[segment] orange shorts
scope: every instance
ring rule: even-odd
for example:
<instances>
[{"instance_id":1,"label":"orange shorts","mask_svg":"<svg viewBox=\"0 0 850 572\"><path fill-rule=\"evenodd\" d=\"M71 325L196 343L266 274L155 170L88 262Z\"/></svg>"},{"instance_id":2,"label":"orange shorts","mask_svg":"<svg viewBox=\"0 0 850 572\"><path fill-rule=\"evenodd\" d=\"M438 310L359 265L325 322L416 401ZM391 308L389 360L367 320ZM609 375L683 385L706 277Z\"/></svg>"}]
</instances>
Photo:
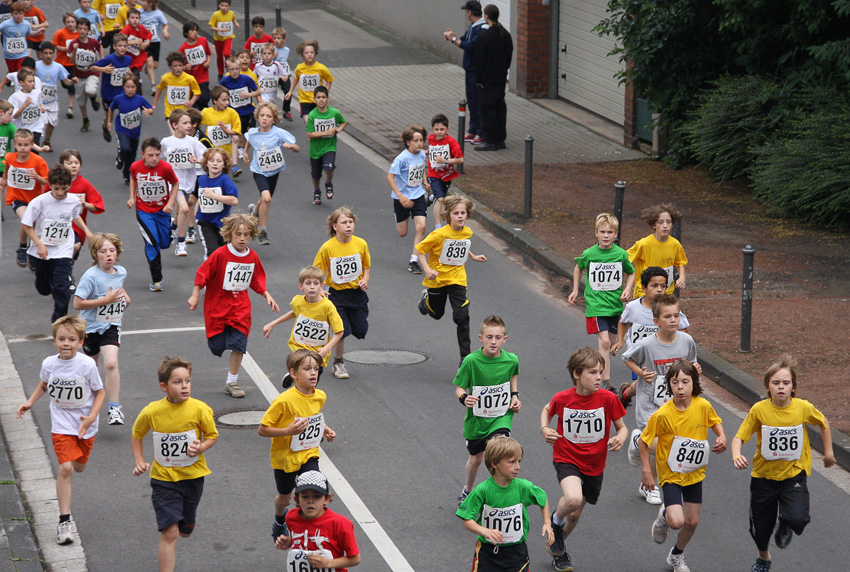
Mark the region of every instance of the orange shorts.
<instances>
[{"instance_id":1,"label":"orange shorts","mask_svg":"<svg viewBox=\"0 0 850 572\"><path fill-rule=\"evenodd\" d=\"M75 461L81 464L87 464L94 443L95 437L87 439L81 439L77 436L73 435L59 434L52 434L52 440L54 445L54 449L60 464Z\"/></svg>"}]
</instances>

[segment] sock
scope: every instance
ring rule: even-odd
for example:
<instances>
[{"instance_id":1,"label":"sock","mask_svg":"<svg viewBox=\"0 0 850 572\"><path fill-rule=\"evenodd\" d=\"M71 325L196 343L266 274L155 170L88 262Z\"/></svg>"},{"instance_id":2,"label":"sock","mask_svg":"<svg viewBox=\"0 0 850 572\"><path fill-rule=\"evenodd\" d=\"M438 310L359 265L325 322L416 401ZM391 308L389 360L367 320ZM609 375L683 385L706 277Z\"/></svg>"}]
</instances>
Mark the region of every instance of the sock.
<instances>
[{"instance_id":1,"label":"sock","mask_svg":"<svg viewBox=\"0 0 850 572\"><path fill-rule=\"evenodd\" d=\"M672 555L678 555L683 553L683 549L679 549L677 545L674 545L671 552Z\"/></svg>"},{"instance_id":2,"label":"sock","mask_svg":"<svg viewBox=\"0 0 850 572\"><path fill-rule=\"evenodd\" d=\"M438 222L435 222L435 230L441 228L442 224Z\"/></svg>"},{"instance_id":3,"label":"sock","mask_svg":"<svg viewBox=\"0 0 850 572\"><path fill-rule=\"evenodd\" d=\"M228 384L237 383L238 379L238 372L237 374L233 374L229 372L228 372L226 384Z\"/></svg>"},{"instance_id":4,"label":"sock","mask_svg":"<svg viewBox=\"0 0 850 572\"><path fill-rule=\"evenodd\" d=\"M27 244L25 243L20 243L20 248L26 249L27 248Z\"/></svg>"},{"instance_id":5,"label":"sock","mask_svg":"<svg viewBox=\"0 0 850 572\"><path fill-rule=\"evenodd\" d=\"M470 492L464 484L464 487L462 488L462 492L461 496L466 496L471 493Z\"/></svg>"},{"instance_id":6,"label":"sock","mask_svg":"<svg viewBox=\"0 0 850 572\"><path fill-rule=\"evenodd\" d=\"M341 357L335 357L334 359L334 363L343 363L344 361L345 360Z\"/></svg>"},{"instance_id":7,"label":"sock","mask_svg":"<svg viewBox=\"0 0 850 572\"><path fill-rule=\"evenodd\" d=\"M109 409L111 409L116 408L120 406L120 404L118 401L114 402L110 401L108 405L109 405Z\"/></svg>"},{"instance_id":8,"label":"sock","mask_svg":"<svg viewBox=\"0 0 850 572\"><path fill-rule=\"evenodd\" d=\"M71 520L71 516L70 513L68 514L60 514L59 521L60 523L69 521Z\"/></svg>"},{"instance_id":9,"label":"sock","mask_svg":"<svg viewBox=\"0 0 850 572\"><path fill-rule=\"evenodd\" d=\"M172 231L177 229L177 225L176 222L172 221L171 225L171 229Z\"/></svg>"},{"instance_id":10,"label":"sock","mask_svg":"<svg viewBox=\"0 0 850 572\"><path fill-rule=\"evenodd\" d=\"M184 243L186 239L186 237L184 236L178 236L178 242L180 243Z\"/></svg>"},{"instance_id":11,"label":"sock","mask_svg":"<svg viewBox=\"0 0 850 572\"><path fill-rule=\"evenodd\" d=\"M411 255L410 258L410 262L418 262L418 256L416 255Z\"/></svg>"},{"instance_id":12,"label":"sock","mask_svg":"<svg viewBox=\"0 0 850 572\"><path fill-rule=\"evenodd\" d=\"M552 519L555 524L559 526L563 527L566 521L566 516L559 518L557 515L557 511L555 511L552 516Z\"/></svg>"},{"instance_id":13,"label":"sock","mask_svg":"<svg viewBox=\"0 0 850 572\"><path fill-rule=\"evenodd\" d=\"M276 513L275 518L275 520L277 524L281 524L281 525L285 524L285 514L283 515L277 515Z\"/></svg>"},{"instance_id":14,"label":"sock","mask_svg":"<svg viewBox=\"0 0 850 572\"><path fill-rule=\"evenodd\" d=\"M258 230L261 231L261 232L266 230L266 227L264 226L259 226L258 224Z\"/></svg>"}]
</instances>

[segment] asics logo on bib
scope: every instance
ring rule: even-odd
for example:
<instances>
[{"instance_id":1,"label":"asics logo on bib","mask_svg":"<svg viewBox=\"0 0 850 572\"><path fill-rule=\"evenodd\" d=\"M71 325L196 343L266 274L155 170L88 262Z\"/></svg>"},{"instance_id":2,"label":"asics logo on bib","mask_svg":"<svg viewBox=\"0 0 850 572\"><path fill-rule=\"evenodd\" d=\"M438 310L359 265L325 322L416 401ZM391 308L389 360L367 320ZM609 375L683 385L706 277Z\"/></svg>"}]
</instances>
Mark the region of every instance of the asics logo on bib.
<instances>
[{"instance_id":1,"label":"asics logo on bib","mask_svg":"<svg viewBox=\"0 0 850 572\"><path fill-rule=\"evenodd\" d=\"M597 410L591 411L583 411L577 410L572 412L569 416L569 418L574 419L578 418L579 419L586 418L590 419L596 417Z\"/></svg>"},{"instance_id":2,"label":"asics logo on bib","mask_svg":"<svg viewBox=\"0 0 850 572\"><path fill-rule=\"evenodd\" d=\"M76 379L63 379L55 378L52 382L53 385L60 386L76 385Z\"/></svg>"},{"instance_id":3,"label":"asics logo on bib","mask_svg":"<svg viewBox=\"0 0 850 572\"><path fill-rule=\"evenodd\" d=\"M491 387L484 388L480 391L479 395L481 396L493 394L497 394L502 393L502 387L500 386L495 386Z\"/></svg>"},{"instance_id":4,"label":"asics logo on bib","mask_svg":"<svg viewBox=\"0 0 850 572\"><path fill-rule=\"evenodd\" d=\"M779 436L792 435L796 435L796 429L794 428L789 429L775 428L769 434L769 436Z\"/></svg>"},{"instance_id":5,"label":"asics logo on bib","mask_svg":"<svg viewBox=\"0 0 850 572\"><path fill-rule=\"evenodd\" d=\"M698 449L704 449L708 446L706 441L692 440L683 440L680 445L680 447L688 447Z\"/></svg>"},{"instance_id":6,"label":"asics logo on bib","mask_svg":"<svg viewBox=\"0 0 850 572\"><path fill-rule=\"evenodd\" d=\"M189 437L185 434L164 434L161 438L160 442L164 443L167 442L175 442L186 441Z\"/></svg>"},{"instance_id":7,"label":"asics logo on bib","mask_svg":"<svg viewBox=\"0 0 850 572\"><path fill-rule=\"evenodd\" d=\"M503 517L514 516L517 511L516 507L511 507L504 509L493 509L487 512L487 517Z\"/></svg>"}]
</instances>

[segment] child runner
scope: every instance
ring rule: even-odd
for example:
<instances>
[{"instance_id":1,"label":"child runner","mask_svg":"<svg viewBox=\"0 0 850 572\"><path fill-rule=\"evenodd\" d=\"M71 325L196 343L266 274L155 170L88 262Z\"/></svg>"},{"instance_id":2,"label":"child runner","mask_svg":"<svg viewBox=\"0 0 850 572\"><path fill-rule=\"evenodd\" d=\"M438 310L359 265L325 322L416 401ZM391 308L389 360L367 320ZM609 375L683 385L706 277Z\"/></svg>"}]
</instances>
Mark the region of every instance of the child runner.
<instances>
[{"instance_id":1,"label":"child runner","mask_svg":"<svg viewBox=\"0 0 850 572\"><path fill-rule=\"evenodd\" d=\"M103 74L101 82L101 98L103 103L104 115L102 129L103 137L107 142L111 142L110 125L109 116L115 97L124 92L125 75L132 74L131 69L133 58L127 54L127 35L120 33L114 35L112 42L113 52L95 63L89 68L93 71Z\"/></svg>"},{"instance_id":2,"label":"child runner","mask_svg":"<svg viewBox=\"0 0 850 572\"><path fill-rule=\"evenodd\" d=\"M681 219L681 215L674 205L668 204L659 204L643 210L640 217L653 229L653 233L639 240L628 249L629 258L635 268L635 272L640 275L648 266L661 266L668 274L668 286L667 293L672 294L675 288L684 289L686 284L685 267L688 261L681 243L670 235L674 224ZM634 299L645 294L639 282L634 285ZM674 280L675 273L678 273L678 278Z\"/></svg>"},{"instance_id":3,"label":"child runner","mask_svg":"<svg viewBox=\"0 0 850 572\"><path fill-rule=\"evenodd\" d=\"M141 144L142 159L134 162L130 168L130 197L126 204L128 208L135 208L137 221L145 243L145 251L151 275L150 290L155 292L162 291L162 271L161 250L169 248L172 240L170 229L171 216L178 191L178 179L171 166L167 163L160 160L161 145L159 140L150 136Z\"/></svg>"},{"instance_id":4,"label":"child runner","mask_svg":"<svg viewBox=\"0 0 850 572\"><path fill-rule=\"evenodd\" d=\"M324 294L322 287L324 273L321 268L311 266L301 270L298 277L298 287L305 294L292 297L290 304L291 310L263 327L264 336L268 338L276 325L291 319L295 319L288 343L289 350L308 349L319 354L322 360L319 366L319 376L328 364L332 348L343 339L343 323L335 306ZM287 373L281 382L284 390L291 385L292 380Z\"/></svg>"},{"instance_id":5,"label":"child runner","mask_svg":"<svg viewBox=\"0 0 850 572\"><path fill-rule=\"evenodd\" d=\"M80 311L80 317L86 321L86 330L83 351L97 363L101 352L103 355L106 387L109 401L108 418L108 425L124 425L124 417L120 403L120 377L118 359L122 321L124 313L131 300L124 288L124 283L127 273L123 266L116 264L123 249L118 235L98 233L92 236L89 248L94 263L82 276L75 292L74 309Z\"/></svg>"},{"instance_id":6,"label":"child runner","mask_svg":"<svg viewBox=\"0 0 850 572\"><path fill-rule=\"evenodd\" d=\"M353 524L345 517L329 510L327 506L333 498L326 477L318 471L306 471L296 477L294 493L296 507L286 514L286 521L289 535L275 538L276 548L289 551L287 555L287 568L293 570L306 561L312 570L336 570L342 572L360 563L361 558L354 534Z\"/></svg>"},{"instance_id":7,"label":"child runner","mask_svg":"<svg viewBox=\"0 0 850 572\"><path fill-rule=\"evenodd\" d=\"M675 572L690 572L682 554L697 528L702 501L702 485L708 460L709 445L707 439L708 427L716 434L715 444L709 449L716 454L726 450L726 438L721 419L717 415L711 403L699 396L702 392L699 381L700 373L694 364L686 360L676 360L669 368L665 376L668 389L673 397L651 416L640 437L639 445L643 485L650 490L656 485L650 466L650 447L656 442L656 470L664 501L652 526L652 538L661 545L666 539L669 527L679 531L676 542L665 560Z\"/></svg>"},{"instance_id":8,"label":"child runner","mask_svg":"<svg viewBox=\"0 0 850 572\"><path fill-rule=\"evenodd\" d=\"M285 73L285 78L282 78L279 85L284 94L289 93L291 86L291 70L288 62L288 58L290 51L289 47L285 46L286 34L286 30L280 27L276 27L272 33L275 51L275 61L279 63L284 67ZM284 98L283 103L283 117L288 121L292 121L291 111L291 98L288 99Z\"/></svg>"},{"instance_id":9,"label":"child runner","mask_svg":"<svg viewBox=\"0 0 850 572\"><path fill-rule=\"evenodd\" d=\"M116 167L121 168L125 185L130 185L130 168L136 157L141 133L141 125L143 116L151 116L154 111L150 103L139 93L141 89L141 83L137 76L131 73L126 75L123 80L123 94L116 95L110 107L107 124L107 128L111 127L114 117L114 123L119 145L119 155L116 161Z\"/></svg>"},{"instance_id":10,"label":"child runner","mask_svg":"<svg viewBox=\"0 0 850 572\"><path fill-rule=\"evenodd\" d=\"M230 215L231 208L238 204L238 190L236 186L227 174L230 170L230 156L222 149L214 148L207 150L204 154L201 165L206 173L198 177L198 200L199 206L196 217L205 254L205 260L211 255L213 251L225 245L225 240L221 233L224 219Z\"/></svg>"},{"instance_id":11,"label":"child runner","mask_svg":"<svg viewBox=\"0 0 850 572\"><path fill-rule=\"evenodd\" d=\"M99 13L91 9L92 0L78 0L79 8L73 12L77 18L78 22L83 19L87 20L90 24L90 37L99 40L103 34L103 27L102 20Z\"/></svg>"},{"instance_id":12,"label":"child runner","mask_svg":"<svg viewBox=\"0 0 850 572\"><path fill-rule=\"evenodd\" d=\"M199 35L199 28L196 22L186 22L183 26L183 37L187 39L178 49L186 58L189 68L188 72L195 78L201 91L199 98L195 103L195 107L202 111L207 108L210 100L209 71L212 53L207 39Z\"/></svg>"},{"instance_id":13,"label":"child runner","mask_svg":"<svg viewBox=\"0 0 850 572\"><path fill-rule=\"evenodd\" d=\"M52 328L53 340L58 353L43 360L40 373L40 382L28 400L17 408L17 418L22 418L42 395L49 394L52 441L59 465L56 483L56 491L60 515L57 530L57 543L61 545L73 543L75 528L71 515L71 479L74 472L81 473L86 468L98 428L98 415L104 400L103 385L94 360L77 352L82 346L86 328L85 321L78 316L64 316L54 322Z\"/></svg>"},{"instance_id":14,"label":"child runner","mask_svg":"<svg viewBox=\"0 0 850 572\"><path fill-rule=\"evenodd\" d=\"M230 366L225 385L225 393L235 398L243 398L245 393L238 383L238 374L242 359L247 349L247 341L251 325L251 302L247 291L249 287L263 297L275 313L279 312L279 307L267 290L265 270L257 254L248 246L251 239L257 236L256 220L245 214L234 214L222 221L221 235L230 244L214 251L197 270L192 294L188 301L190 310L197 309L201 288L206 287L204 303L204 318L209 348L213 354L220 357L226 349L231 349Z\"/></svg>"},{"instance_id":15,"label":"child runner","mask_svg":"<svg viewBox=\"0 0 850 572\"><path fill-rule=\"evenodd\" d=\"M41 44L45 39L45 29L49 27L49 23L44 13L41 9L34 5L33 0L19 0L25 9L24 15L24 19L30 23L33 33L26 37L28 50L32 50L34 58L39 59L42 57L41 50Z\"/></svg>"},{"instance_id":16,"label":"child runner","mask_svg":"<svg viewBox=\"0 0 850 572\"><path fill-rule=\"evenodd\" d=\"M321 205L321 195L319 187L323 170L326 178L325 187L327 200L333 199L334 195L333 178L336 165L336 154L338 135L347 127L347 122L338 109L328 107L328 90L323 86L319 86L314 91L313 95L316 106L307 116L305 127L309 141L309 155L311 166L311 175L313 186L313 204Z\"/></svg>"},{"instance_id":17,"label":"child runner","mask_svg":"<svg viewBox=\"0 0 850 572\"><path fill-rule=\"evenodd\" d=\"M464 160L462 150L458 142L448 134L449 124L448 118L442 114L438 114L431 119L432 134L428 135L428 168L427 175L431 188L429 199L433 204L433 214L435 222L435 230L442 226L440 214L442 210L443 200L450 188L452 180L460 176L454 165L463 164Z\"/></svg>"},{"instance_id":18,"label":"child runner","mask_svg":"<svg viewBox=\"0 0 850 572\"><path fill-rule=\"evenodd\" d=\"M289 90L284 97L285 100L291 100L292 94L297 85L300 107L300 113L305 122L310 111L316 107L313 97L313 93L316 87L323 85L329 90L334 79L327 67L315 60L319 51L318 40L300 42L296 47L296 51L303 59L303 63L296 65L294 80Z\"/></svg>"},{"instance_id":19,"label":"child runner","mask_svg":"<svg viewBox=\"0 0 850 572\"><path fill-rule=\"evenodd\" d=\"M41 86L36 90L36 77L33 69L24 67L17 74L20 90L11 95L8 101L14 106L12 121L18 129L26 129L33 133L34 144L40 144L44 128L44 124L42 120L42 111L46 111L41 102L42 95Z\"/></svg>"},{"instance_id":20,"label":"child runner","mask_svg":"<svg viewBox=\"0 0 850 572\"><path fill-rule=\"evenodd\" d=\"M131 68L140 78L147 60L147 53L152 37L152 33L141 24L141 14L139 10L135 8L130 8L127 13L128 24L121 30L123 34L127 35L128 39L128 46L127 51L132 57L132 61Z\"/></svg>"},{"instance_id":21,"label":"child runner","mask_svg":"<svg viewBox=\"0 0 850 572\"><path fill-rule=\"evenodd\" d=\"M194 131L188 111L182 109L175 109L169 117L169 122L173 135L161 140L161 159L167 162L172 168L178 180L178 190L176 202L176 220L171 223L172 234L176 233L178 242L175 251L175 256L187 256L186 244L187 240L187 226L190 217L194 222L194 210L190 211L189 198L194 190L197 179L196 165L200 164L206 149L197 139L191 136ZM194 224L191 224L190 233L191 243L195 242L194 235Z\"/></svg>"},{"instance_id":22,"label":"child runner","mask_svg":"<svg viewBox=\"0 0 850 572\"><path fill-rule=\"evenodd\" d=\"M165 59L171 71L164 74L156 88L156 93L153 105L154 111L162 95L165 90L165 102L164 111L166 119L170 118L172 112L176 109L186 109L192 106L200 95L200 88L195 78L184 71L187 62L185 56L179 52L172 52Z\"/></svg>"},{"instance_id":23,"label":"child runner","mask_svg":"<svg viewBox=\"0 0 850 572\"><path fill-rule=\"evenodd\" d=\"M75 68L74 63L68 56L71 43L79 37L77 30L76 32L77 18L73 13L67 12L62 16L64 27L56 31L52 40L56 50L56 62L64 67L67 73L69 79L73 79ZM75 83L67 86L68 100L68 107L65 114L67 118L73 118L73 109L75 101Z\"/></svg>"},{"instance_id":24,"label":"child runner","mask_svg":"<svg viewBox=\"0 0 850 572\"><path fill-rule=\"evenodd\" d=\"M580 257L575 258L576 263L573 275L573 287L568 299L569 304L575 304L577 298L583 270L588 271L584 292L586 307L586 330L589 335L596 335L600 354L605 358L605 366L602 384L603 389L614 391L610 381L610 364L608 356L612 345L616 340L620 315L623 311L623 301L629 301L634 280L634 268L629 261L628 253L613 242L618 234L619 223L615 216L609 213L600 213L595 219L595 232L597 244L584 250Z\"/></svg>"},{"instance_id":25,"label":"child runner","mask_svg":"<svg viewBox=\"0 0 850 572\"><path fill-rule=\"evenodd\" d=\"M499 317L492 314L482 322L478 338L484 346L465 359L453 381L456 396L466 409L463 432L469 457L466 464L465 484L458 500L461 504L473 489L478 471L484 455L484 450L489 440L498 435L510 436L513 417L522 407L518 395L518 379L519 369L517 356L501 349L507 338L505 322Z\"/></svg>"},{"instance_id":26,"label":"child runner","mask_svg":"<svg viewBox=\"0 0 850 572\"><path fill-rule=\"evenodd\" d=\"M29 56L26 37L33 34L33 29L30 23L24 19L24 14L26 10L21 2L13 2L10 8L12 18L0 23L0 33L3 39L3 48L4 56L7 67L9 73L19 71L24 58Z\"/></svg>"},{"instance_id":27,"label":"child runner","mask_svg":"<svg viewBox=\"0 0 850 572\"><path fill-rule=\"evenodd\" d=\"M33 136L30 131L23 129L14 132L13 140L15 152L5 154L5 167L0 184L0 188L5 191L6 204L10 206L19 219L23 219L29 203L43 193L43 187L48 181L48 167L43 158L32 152L33 142ZM16 262L20 268L24 268L28 265L27 250L27 234L22 226L19 230L19 246L16 252ZM11 113L7 111L2 114L11 117Z\"/></svg>"},{"instance_id":28,"label":"child runner","mask_svg":"<svg viewBox=\"0 0 850 572\"><path fill-rule=\"evenodd\" d=\"M220 81L225 73L225 61L231 57L231 51L232 41L235 37L235 29L239 29L240 25L234 12L230 10L231 0L220 0L217 4L218 10L213 13L208 23L211 31L214 32L214 47L216 51L218 79Z\"/></svg>"},{"instance_id":29,"label":"child runner","mask_svg":"<svg viewBox=\"0 0 850 572\"><path fill-rule=\"evenodd\" d=\"M547 551L554 557L553 566L557 572L573 571L571 558L565 549L565 540L574 530L587 503L595 505L600 495L608 452L620 450L628 434L623 418L627 412L614 394L600 387L606 359L596 350L586 347L573 352L566 364L575 387L555 394L540 415L541 432L546 442L553 447L553 456L556 473L563 494L551 516L551 522L555 539ZM555 430L549 427L551 420L557 416L559 420ZM615 436L609 436L612 422L617 432Z\"/></svg>"},{"instance_id":30,"label":"child runner","mask_svg":"<svg viewBox=\"0 0 850 572\"><path fill-rule=\"evenodd\" d=\"M769 397L753 405L731 443L733 465L740 470L747 468L750 463L741 451L742 444L750 440L753 433L757 433L757 448L754 454L750 492L749 529L758 551L758 555L751 572L769 572L771 565L769 543L772 533L777 547L783 549L791 542L794 532L799 536L810 521L807 476L811 474L812 458L806 423L819 426L824 448L823 465L828 468L835 464L830 426L823 414L810 402L795 397L797 385L796 360L788 354L781 354L779 362L773 364L765 371L764 384Z\"/></svg>"},{"instance_id":31,"label":"child runner","mask_svg":"<svg viewBox=\"0 0 850 572\"><path fill-rule=\"evenodd\" d=\"M76 149L68 149L59 154L59 163L65 167L70 172L72 181L68 193L78 199L83 207L80 216L87 225L87 213L99 214L105 212L105 206L102 197L93 185L79 173L82 167L82 156ZM74 249L72 263L77 260L81 248L86 238L85 232L76 225L72 225L75 235ZM76 289L76 284L72 271L70 289L73 293Z\"/></svg>"},{"instance_id":32,"label":"child runner","mask_svg":"<svg viewBox=\"0 0 850 572\"><path fill-rule=\"evenodd\" d=\"M170 358L165 356L159 368L158 377L160 388L167 395L161 400L152 402L140 411L133 427L131 441L135 464L133 474L138 476L151 469L151 497L160 536L158 555L159 571L173 572L176 562L176 544L178 536L189 537L195 529L197 508L202 495L205 476L211 473L207 466L204 453L216 443L218 436L212 410L207 404L191 397L191 364L179 358ZM142 438L152 431L154 460L153 465L145 461Z\"/></svg>"},{"instance_id":33,"label":"child runner","mask_svg":"<svg viewBox=\"0 0 850 572\"><path fill-rule=\"evenodd\" d=\"M484 263L487 259L485 255L476 255L471 252L471 242L472 230L464 225L475 206L470 199L452 194L445 198L443 206L442 217L447 224L431 233L421 242L415 246L418 253L419 261L425 272L425 278L422 283L425 287L420 298L418 306L420 313L438 320L444 315L447 300L451 303L453 314L453 320L457 327L457 336L461 364L470 351L469 322L469 301L467 297L467 279L465 265L468 258Z\"/></svg>"},{"instance_id":34,"label":"child runner","mask_svg":"<svg viewBox=\"0 0 850 572\"><path fill-rule=\"evenodd\" d=\"M491 477L476 487L457 509L456 515L464 521L464 528L477 535L472 570L480 572L502 570L527 571L530 564L526 542L530 524L527 508L534 505L541 507L543 519L542 535L546 538L547 547L553 544L554 536L548 519L549 507L548 499L544 490L527 480L517 478L524 450L517 441L507 436L499 435L489 441L484 452L484 460Z\"/></svg>"},{"instance_id":35,"label":"child runner","mask_svg":"<svg viewBox=\"0 0 850 572\"><path fill-rule=\"evenodd\" d=\"M366 292L370 278L371 268L371 259L368 245L365 240L354 236L354 230L357 217L348 207L339 207L328 218L328 232L331 238L322 245L316 255L313 264L324 272L324 282L329 288L329 299L337 310L343 323L343 336L334 348L333 376L339 379L348 379L349 375L344 364L344 338L352 334L358 339L364 339L368 330L368 296Z\"/></svg>"},{"instance_id":36,"label":"child runner","mask_svg":"<svg viewBox=\"0 0 850 572\"><path fill-rule=\"evenodd\" d=\"M147 58L145 64L146 71L152 86L155 84L155 74L159 64L160 54L161 39L170 40L170 34L168 21L160 9L158 10L159 0L141 0L142 9L140 12L141 25L145 27L151 34L150 43L147 48ZM154 95L152 87L152 95Z\"/></svg>"},{"instance_id":37,"label":"child runner","mask_svg":"<svg viewBox=\"0 0 850 572\"><path fill-rule=\"evenodd\" d=\"M254 16L251 22L253 34L249 36L243 47L247 51L251 54L252 61L252 65L256 65L262 61L261 51L264 46L273 46L273 38L267 34L264 33L265 21L262 16Z\"/></svg>"},{"instance_id":38,"label":"child runner","mask_svg":"<svg viewBox=\"0 0 850 572\"><path fill-rule=\"evenodd\" d=\"M210 93L212 107L207 107L202 110L202 126L205 130L206 136L215 147L224 151L230 158L230 167L228 171L231 177L235 178L241 174L242 170L238 165L237 151L239 137L242 132L241 119L236 110L229 106L230 100L229 92L226 87L219 85L213 87Z\"/></svg>"},{"instance_id":39,"label":"child runner","mask_svg":"<svg viewBox=\"0 0 850 572\"><path fill-rule=\"evenodd\" d=\"M260 61L255 64L254 71L258 79L258 84L261 91L261 99L264 101L276 101L278 87L283 78L288 76L288 72L284 66L274 60L275 50L273 44L263 44L260 50Z\"/></svg>"},{"instance_id":40,"label":"child runner","mask_svg":"<svg viewBox=\"0 0 850 572\"><path fill-rule=\"evenodd\" d=\"M45 146L50 146L50 139L55 127L58 123L58 93L60 84L73 87L74 81L69 76L67 70L53 59L57 48L50 42L41 42L41 60L35 63L35 73L37 78L41 80L41 89L42 103L45 110L42 117L44 124L44 139L42 143Z\"/></svg>"},{"instance_id":41,"label":"child runner","mask_svg":"<svg viewBox=\"0 0 850 572\"><path fill-rule=\"evenodd\" d=\"M99 73L89 69L95 62L103 58L103 50L97 39L89 37L90 25L88 20L80 17L77 22L78 39L72 41L68 49L68 56L75 66L74 76L77 80L75 87L75 98L81 111L82 123L81 132L89 131L90 122L87 115L87 99L91 100L92 109L96 112L100 110L100 103L97 98L97 90ZM90 0L80 0L85 3Z\"/></svg>"},{"instance_id":42,"label":"child runner","mask_svg":"<svg viewBox=\"0 0 850 572\"><path fill-rule=\"evenodd\" d=\"M413 218L415 233L413 248L408 265L408 271L414 274L422 274L422 269L419 260L417 246L425 237L427 221L427 205L425 197L425 189L430 190L430 185L424 177L426 168L426 155L422 150L426 134L425 129L420 126L410 126L401 135L401 141L405 148L394 160L387 175L387 180L390 186L398 235L404 238L408 232L408 218Z\"/></svg>"},{"instance_id":43,"label":"child runner","mask_svg":"<svg viewBox=\"0 0 850 572\"><path fill-rule=\"evenodd\" d=\"M252 56L249 51L240 49L235 49L232 57L236 57L239 62L240 68L240 73L249 77L254 80L255 83L258 83L258 79L252 68L253 64Z\"/></svg>"},{"instance_id":44,"label":"child runner","mask_svg":"<svg viewBox=\"0 0 850 572\"><path fill-rule=\"evenodd\" d=\"M270 458L277 492L274 502L275 516L272 527L272 540L277 542L280 536L290 536L286 521L287 510L298 475L319 469L319 445L323 438L330 442L336 437L335 431L326 425L322 409L326 401L326 393L316 388L323 358L317 352L307 349L298 349L289 354L286 361L288 375L295 384L276 397L263 416L258 431L259 436L271 438Z\"/></svg>"},{"instance_id":45,"label":"child runner","mask_svg":"<svg viewBox=\"0 0 850 572\"><path fill-rule=\"evenodd\" d=\"M14 148L14 136L18 128L11 122L11 118L14 107L6 100L0 99L0 181L5 170L5 157L9 150ZM5 196L5 186L2 189Z\"/></svg>"},{"instance_id":46,"label":"child runner","mask_svg":"<svg viewBox=\"0 0 850 572\"><path fill-rule=\"evenodd\" d=\"M260 193L259 204L249 206L249 211L259 219L259 233L258 243L262 245L270 245L267 233L267 226L270 206L277 184L279 175L286 167L283 150L292 150L297 153L300 149L294 136L288 132L276 126L281 117L280 112L276 105L270 102L261 102L257 107L255 115L258 126L250 129L244 136L245 140L244 161L250 168L255 183ZM253 156L249 159L248 150L254 146Z\"/></svg>"}]
</instances>

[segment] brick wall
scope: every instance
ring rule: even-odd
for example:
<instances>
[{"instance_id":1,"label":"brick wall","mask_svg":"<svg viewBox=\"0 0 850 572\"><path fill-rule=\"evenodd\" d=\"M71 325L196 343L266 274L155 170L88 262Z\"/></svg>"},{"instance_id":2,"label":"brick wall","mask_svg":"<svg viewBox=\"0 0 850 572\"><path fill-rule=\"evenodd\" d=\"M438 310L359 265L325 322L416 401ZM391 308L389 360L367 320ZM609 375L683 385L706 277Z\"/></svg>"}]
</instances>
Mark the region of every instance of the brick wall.
<instances>
[{"instance_id":1,"label":"brick wall","mask_svg":"<svg viewBox=\"0 0 850 572\"><path fill-rule=\"evenodd\" d=\"M528 98L548 98L549 90L550 20L551 16L551 9L549 5L544 5L543 0L517 0L517 20L516 33L514 38L517 69L516 91L518 95Z\"/></svg>"}]
</instances>

